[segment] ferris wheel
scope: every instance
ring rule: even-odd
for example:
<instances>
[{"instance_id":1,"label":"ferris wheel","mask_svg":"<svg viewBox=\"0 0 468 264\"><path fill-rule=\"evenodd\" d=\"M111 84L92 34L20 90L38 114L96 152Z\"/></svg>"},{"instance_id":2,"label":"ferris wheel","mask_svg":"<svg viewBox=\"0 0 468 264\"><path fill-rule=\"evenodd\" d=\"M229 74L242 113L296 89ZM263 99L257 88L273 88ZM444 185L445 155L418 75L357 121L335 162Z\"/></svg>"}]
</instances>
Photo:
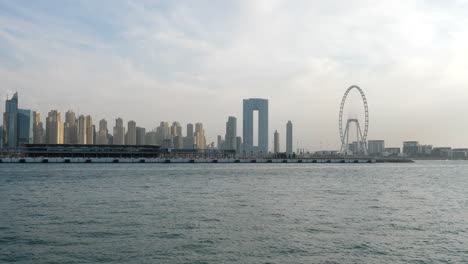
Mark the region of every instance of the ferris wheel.
<instances>
[{"instance_id":1,"label":"ferris wheel","mask_svg":"<svg viewBox=\"0 0 468 264\"><path fill-rule=\"evenodd\" d=\"M347 89L342 99L339 114L339 130L341 142L340 154L345 155L367 155L367 138L369 122L369 116L368 105L366 97L362 89L356 85L353 85ZM365 118L364 125L364 131L362 131L358 119L347 119L345 127L343 124L343 112L346 102L348 95L353 89L357 90L360 94L363 102ZM352 150L350 150L349 139L350 127L354 124L356 128L356 140Z\"/></svg>"}]
</instances>

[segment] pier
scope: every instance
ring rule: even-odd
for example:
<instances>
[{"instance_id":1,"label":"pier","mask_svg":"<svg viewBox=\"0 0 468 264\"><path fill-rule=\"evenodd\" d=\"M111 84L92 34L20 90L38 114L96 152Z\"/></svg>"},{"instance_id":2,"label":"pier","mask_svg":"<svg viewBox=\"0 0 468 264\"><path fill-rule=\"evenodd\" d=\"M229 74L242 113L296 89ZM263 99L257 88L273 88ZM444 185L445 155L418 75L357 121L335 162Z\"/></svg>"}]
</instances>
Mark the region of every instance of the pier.
<instances>
[{"instance_id":1,"label":"pier","mask_svg":"<svg viewBox=\"0 0 468 264\"><path fill-rule=\"evenodd\" d=\"M249 163L270 163L274 164L283 163L281 164L290 163L292 164L309 163L376 163L376 159L347 159L273 159L256 158L250 159L222 158L218 159L214 158L196 158L192 159L188 158L52 158L1 158L0 163L79 163L155 163L160 164L175 163L179 164L188 163L224 163L222 164L231 163L240 163L244 164Z\"/></svg>"}]
</instances>

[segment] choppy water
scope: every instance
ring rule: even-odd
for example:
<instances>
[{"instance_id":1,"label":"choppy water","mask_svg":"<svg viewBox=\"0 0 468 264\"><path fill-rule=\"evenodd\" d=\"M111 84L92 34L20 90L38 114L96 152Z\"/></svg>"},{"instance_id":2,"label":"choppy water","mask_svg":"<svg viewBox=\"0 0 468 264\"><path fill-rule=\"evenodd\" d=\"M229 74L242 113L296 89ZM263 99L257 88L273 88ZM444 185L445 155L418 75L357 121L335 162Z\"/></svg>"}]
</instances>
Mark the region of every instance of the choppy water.
<instances>
[{"instance_id":1,"label":"choppy water","mask_svg":"<svg viewBox=\"0 0 468 264\"><path fill-rule=\"evenodd\" d=\"M178 164L0 164L0 263L464 263L468 263L468 162L419 162L410 164Z\"/></svg>"}]
</instances>

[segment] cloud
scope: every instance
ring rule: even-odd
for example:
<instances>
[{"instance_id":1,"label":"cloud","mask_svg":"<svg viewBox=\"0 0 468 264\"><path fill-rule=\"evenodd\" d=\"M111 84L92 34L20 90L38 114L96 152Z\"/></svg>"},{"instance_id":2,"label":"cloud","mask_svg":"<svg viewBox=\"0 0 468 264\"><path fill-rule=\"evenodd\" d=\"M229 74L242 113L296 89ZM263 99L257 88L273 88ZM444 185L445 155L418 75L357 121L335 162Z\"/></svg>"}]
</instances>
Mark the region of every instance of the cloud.
<instances>
[{"instance_id":1,"label":"cloud","mask_svg":"<svg viewBox=\"0 0 468 264\"><path fill-rule=\"evenodd\" d=\"M468 110L453 106L463 104L468 96L465 88L468 56L468 22L463 12L467 6L463 2L397 1L385 2L365 1L260 1L213 1L139 2L124 1L82 2L71 7L62 2L52 9L38 4L32 7L16 3L3 3L0 19L0 59L0 77L3 81L1 93L19 90L22 105L45 112L52 108L63 110L71 108L111 120L120 115L126 120L134 119L141 125L152 128L162 120L188 122L204 121L209 138L214 141L216 134L224 134L224 123L229 115L238 116L241 128L242 98L263 97L270 99L270 130L284 131L287 120L294 121L297 140L306 148L338 148L337 115L342 93L352 84L359 84L366 91L371 111L370 138L385 138L389 145L397 145L409 138L440 145L468 145L468 140L463 136L468 130L468 125L452 116L466 114ZM447 127L447 137L441 137L427 131L437 131L440 126ZM438 116L436 121L425 113Z\"/></svg>"}]
</instances>

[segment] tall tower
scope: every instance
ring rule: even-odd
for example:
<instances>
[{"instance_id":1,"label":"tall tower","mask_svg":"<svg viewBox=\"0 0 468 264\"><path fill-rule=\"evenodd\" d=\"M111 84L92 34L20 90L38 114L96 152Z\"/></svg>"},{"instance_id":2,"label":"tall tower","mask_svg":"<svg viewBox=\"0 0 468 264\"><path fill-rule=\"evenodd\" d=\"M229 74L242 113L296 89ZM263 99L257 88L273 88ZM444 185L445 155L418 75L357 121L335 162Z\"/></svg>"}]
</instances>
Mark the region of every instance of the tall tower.
<instances>
[{"instance_id":1,"label":"tall tower","mask_svg":"<svg viewBox=\"0 0 468 264\"><path fill-rule=\"evenodd\" d=\"M108 133L107 122L105 119L101 119L99 122L99 130L97 134L96 144L100 144L103 145L109 144L108 139Z\"/></svg>"},{"instance_id":2,"label":"tall tower","mask_svg":"<svg viewBox=\"0 0 468 264\"><path fill-rule=\"evenodd\" d=\"M251 98L249 99L243 99L243 130L244 150L246 154L268 153L268 99ZM258 110L258 146L254 146L253 143L254 136L253 133L253 112Z\"/></svg>"},{"instance_id":3,"label":"tall tower","mask_svg":"<svg viewBox=\"0 0 468 264\"><path fill-rule=\"evenodd\" d=\"M279 153L280 151L279 136L279 132L278 134L277 130L275 130L274 137L274 153Z\"/></svg>"},{"instance_id":4,"label":"tall tower","mask_svg":"<svg viewBox=\"0 0 468 264\"><path fill-rule=\"evenodd\" d=\"M136 127L136 145L146 145L146 129L141 127Z\"/></svg>"},{"instance_id":5,"label":"tall tower","mask_svg":"<svg viewBox=\"0 0 468 264\"><path fill-rule=\"evenodd\" d=\"M33 114L31 110L27 109L18 109L17 120L18 128L17 126L18 132L18 145L20 146L25 143L33 143Z\"/></svg>"},{"instance_id":6,"label":"tall tower","mask_svg":"<svg viewBox=\"0 0 468 264\"><path fill-rule=\"evenodd\" d=\"M45 143L45 133L43 124L41 121L41 114L38 112L33 111L33 143L36 144L41 144Z\"/></svg>"},{"instance_id":7,"label":"tall tower","mask_svg":"<svg viewBox=\"0 0 468 264\"><path fill-rule=\"evenodd\" d=\"M126 145L136 145L136 122L132 120L128 122L127 131L127 136Z\"/></svg>"},{"instance_id":8,"label":"tall tower","mask_svg":"<svg viewBox=\"0 0 468 264\"><path fill-rule=\"evenodd\" d=\"M64 143L67 144L77 144L78 142L78 125L75 113L73 111L69 110L70 111L67 111L65 115L64 132Z\"/></svg>"},{"instance_id":9,"label":"tall tower","mask_svg":"<svg viewBox=\"0 0 468 264\"><path fill-rule=\"evenodd\" d=\"M224 149L231 150L237 150L237 139L236 141L237 133L237 118L230 116L229 118L228 116L228 120L226 123L226 133L225 138Z\"/></svg>"},{"instance_id":10,"label":"tall tower","mask_svg":"<svg viewBox=\"0 0 468 264\"><path fill-rule=\"evenodd\" d=\"M85 119L86 135L86 140L85 144L94 144L94 131L92 117L89 115L87 115Z\"/></svg>"},{"instance_id":11,"label":"tall tower","mask_svg":"<svg viewBox=\"0 0 468 264\"><path fill-rule=\"evenodd\" d=\"M193 124L189 123L188 125L187 123L187 137L193 137L194 135L194 128Z\"/></svg>"},{"instance_id":12,"label":"tall tower","mask_svg":"<svg viewBox=\"0 0 468 264\"><path fill-rule=\"evenodd\" d=\"M86 119L84 115L80 115L78 118L78 138L77 143L80 144L86 144L87 140L86 139L87 134L86 131Z\"/></svg>"},{"instance_id":13,"label":"tall tower","mask_svg":"<svg viewBox=\"0 0 468 264\"><path fill-rule=\"evenodd\" d=\"M187 123L187 135L183 140L183 148L186 149L193 149L195 145L194 131L194 127L193 124L189 123L188 125Z\"/></svg>"},{"instance_id":14,"label":"tall tower","mask_svg":"<svg viewBox=\"0 0 468 264\"><path fill-rule=\"evenodd\" d=\"M125 129L123 126L123 121L121 118L117 118L116 121L116 123L113 129L113 144L116 145L124 145L125 143Z\"/></svg>"},{"instance_id":15,"label":"tall tower","mask_svg":"<svg viewBox=\"0 0 468 264\"><path fill-rule=\"evenodd\" d=\"M48 116L46 120L46 143L49 144L63 144L63 123L61 120L61 113L56 110L51 110L48 114Z\"/></svg>"},{"instance_id":16,"label":"tall tower","mask_svg":"<svg viewBox=\"0 0 468 264\"><path fill-rule=\"evenodd\" d=\"M170 138L171 133L170 132L170 128L168 122L163 122L165 121L161 122L160 121L160 126L156 128L157 138L157 144L162 145L163 141L166 139Z\"/></svg>"},{"instance_id":17,"label":"tall tower","mask_svg":"<svg viewBox=\"0 0 468 264\"><path fill-rule=\"evenodd\" d=\"M18 147L18 126L17 122L18 108L18 95L16 92L11 99L7 99L5 105L5 111L3 116L3 120L4 138L3 142L6 147Z\"/></svg>"},{"instance_id":18,"label":"tall tower","mask_svg":"<svg viewBox=\"0 0 468 264\"><path fill-rule=\"evenodd\" d=\"M291 155L293 152L293 126L291 121L288 121L287 125L286 126L286 153L287 155Z\"/></svg>"},{"instance_id":19,"label":"tall tower","mask_svg":"<svg viewBox=\"0 0 468 264\"><path fill-rule=\"evenodd\" d=\"M206 149L206 144L205 131L202 123L196 123L195 126L195 144L196 144L198 149Z\"/></svg>"},{"instance_id":20,"label":"tall tower","mask_svg":"<svg viewBox=\"0 0 468 264\"><path fill-rule=\"evenodd\" d=\"M173 123L171 127L171 136L173 137L178 136L182 136L182 128L179 122L177 121L173 122Z\"/></svg>"}]
</instances>

